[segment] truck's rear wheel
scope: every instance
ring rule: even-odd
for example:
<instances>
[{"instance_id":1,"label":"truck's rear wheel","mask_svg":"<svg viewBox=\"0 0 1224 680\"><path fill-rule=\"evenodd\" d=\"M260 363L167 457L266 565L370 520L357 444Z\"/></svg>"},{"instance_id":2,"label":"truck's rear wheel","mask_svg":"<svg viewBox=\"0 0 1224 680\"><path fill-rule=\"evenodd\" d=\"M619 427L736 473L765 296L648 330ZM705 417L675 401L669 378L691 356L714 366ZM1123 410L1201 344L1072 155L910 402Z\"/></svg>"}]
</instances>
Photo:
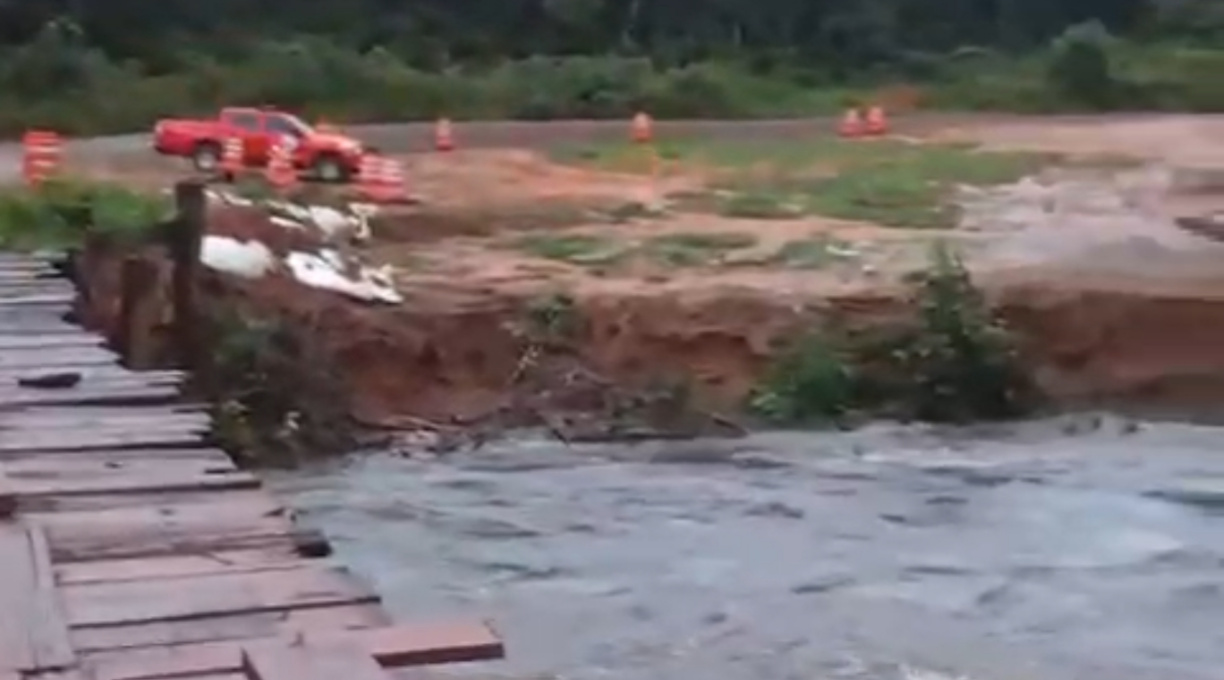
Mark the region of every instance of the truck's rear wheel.
<instances>
[{"instance_id":1,"label":"truck's rear wheel","mask_svg":"<svg viewBox=\"0 0 1224 680\"><path fill-rule=\"evenodd\" d=\"M333 183L340 183L349 181L351 173L349 168L339 157L332 155L320 155L314 162L312 167L314 175L322 182Z\"/></svg>"},{"instance_id":2,"label":"truck's rear wheel","mask_svg":"<svg viewBox=\"0 0 1224 680\"><path fill-rule=\"evenodd\" d=\"M212 173L218 171L222 157L222 150L220 146L211 142L205 142L196 146L193 152L192 157L193 164L196 170L205 173Z\"/></svg>"}]
</instances>

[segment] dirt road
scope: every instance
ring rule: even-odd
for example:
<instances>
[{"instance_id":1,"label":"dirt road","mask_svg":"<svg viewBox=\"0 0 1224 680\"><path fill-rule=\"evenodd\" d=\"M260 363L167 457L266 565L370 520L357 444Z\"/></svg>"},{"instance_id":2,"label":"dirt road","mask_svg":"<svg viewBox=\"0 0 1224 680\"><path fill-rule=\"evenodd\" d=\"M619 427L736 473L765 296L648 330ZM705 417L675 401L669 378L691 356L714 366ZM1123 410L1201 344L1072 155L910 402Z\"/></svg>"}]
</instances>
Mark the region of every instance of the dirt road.
<instances>
[{"instance_id":1,"label":"dirt road","mask_svg":"<svg viewBox=\"0 0 1224 680\"><path fill-rule=\"evenodd\" d=\"M626 121L610 120L594 121L573 120L536 122L492 121L456 123L455 132L460 147L479 148L513 147L537 149L611 141L626 138L628 125ZM920 113L896 117L893 122L895 134L904 135L928 135L943 131L1004 125L1021 129L1031 126L1078 126L1100 123L1136 123L1159 122L1170 117L1144 114L1099 116L1025 116L1001 114L966 114ZM815 117L804 119L737 121L659 121L655 127L658 138L710 137L733 139L798 139L832 135L836 128L836 118ZM68 157L92 164L123 166L157 164L150 150L150 136L146 134L129 134L74 140L68 145ZM372 145L388 152L401 153L431 149L433 127L431 123L416 122L349 126L345 128ZM21 153L19 142L0 143L0 183L11 181L19 175Z\"/></svg>"}]
</instances>

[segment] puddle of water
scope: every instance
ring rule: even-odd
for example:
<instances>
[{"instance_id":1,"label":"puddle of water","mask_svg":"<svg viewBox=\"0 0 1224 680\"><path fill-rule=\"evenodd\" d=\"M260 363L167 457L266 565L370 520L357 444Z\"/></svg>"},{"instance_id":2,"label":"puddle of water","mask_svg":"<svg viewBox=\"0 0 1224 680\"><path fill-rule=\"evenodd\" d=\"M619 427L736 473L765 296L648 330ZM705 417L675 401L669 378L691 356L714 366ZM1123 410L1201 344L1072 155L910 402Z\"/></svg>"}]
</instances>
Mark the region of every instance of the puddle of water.
<instances>
[{"instance_id":1,"label":"puddle of water","mask_svg":"<svg viewBox=\"0 0 1224 680\"><path fill-rule=\"evenodd\" d=\"M1224 653L1224 430L1150 423L1133 432L1108 419L1094 432L1066 436L1059 422L1030 423L1015 429L948 432L881 426L846 434L764 434L734 441L570 448L543 441L503 442L478 453L427 462L377 455L275 478L274 484L334 540L339 559L372 580L400 619L469 614L493 618L506 637L510 659L478 669L520 676L645 680L706 677L726 680L958 678L1013 680L1217 678Z\"/></svg>"}]
</instances>

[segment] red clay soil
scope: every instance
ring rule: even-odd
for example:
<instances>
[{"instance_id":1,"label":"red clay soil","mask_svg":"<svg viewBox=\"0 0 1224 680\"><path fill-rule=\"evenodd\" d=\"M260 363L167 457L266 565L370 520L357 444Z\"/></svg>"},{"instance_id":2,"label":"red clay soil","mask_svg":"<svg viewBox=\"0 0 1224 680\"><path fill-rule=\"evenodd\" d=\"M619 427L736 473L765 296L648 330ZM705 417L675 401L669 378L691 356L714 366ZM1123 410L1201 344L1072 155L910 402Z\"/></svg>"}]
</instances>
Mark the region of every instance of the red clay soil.
<instances>
[{"instance_id":1,"label":"red clay soil","mask_svg":"<svg viewBox=\"0 0 1224 680\"><path fill-rule=\"evenodd\" d=\"M332 366L341 367L351 414L369 425L405 425L425 420L442 423L477 421L513 401L548 392L559 409L573 404L574 392L522 378L525 344L513 328L523 320L528 299L464 290L410 291L408 303L397 307L367 305L328 292L304 289L288 278L274 276L255 282L226 279L226 294L236 294L261 314L273 314L290 320ZM1159 290L1066 281L1059 285L1015 283L994 291L998 307L1017 334L1042 386L1059 402L1083 405L1131 405L1186 413L1224 398L1224 280L1215 295L1204 295L1202 286ZM832 297L804 306L758 294L711 291L704 295L600 296L577 300L583 325L578 334L579 364L599 378L621 386L642 387L664 380L687 376L699 404L711 410L732 411L759 379L775 347L818 322L835 318L844 323L869 324L894 316L902 309L899 299L883 294ZM90 320L99 328L113 330L118 315L117 261L97 258L86 272L92 297ZM562 384L574 375L553 376Z\"/></svg>"}]
</instances>

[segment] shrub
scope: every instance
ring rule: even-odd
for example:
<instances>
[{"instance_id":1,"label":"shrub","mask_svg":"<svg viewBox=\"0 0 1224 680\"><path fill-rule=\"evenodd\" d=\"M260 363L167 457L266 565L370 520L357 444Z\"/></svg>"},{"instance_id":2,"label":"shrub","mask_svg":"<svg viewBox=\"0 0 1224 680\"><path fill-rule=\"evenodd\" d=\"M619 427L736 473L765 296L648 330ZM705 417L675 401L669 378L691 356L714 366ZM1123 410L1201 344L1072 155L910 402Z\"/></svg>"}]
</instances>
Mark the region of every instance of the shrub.
<instances>
[{"instance_id":1,"label":"shrub","mask_svg":"<svg viewBox=\"0 0 1224 680\"><path fill-rule=\"evenodd\" d=\"M1053 42L1047 78L1053 90L1062 96L1093 108L1105 109L1113 106L1118 85L1111 70L1110 58L1107 49L1108 34L1098 21L1071 26Z\"/></svg>"},{"instance_id":2,"label":"shrub","mask_svg":"<svg viewBox=\"0 0 1224 680\"><path fill-rule=\"evenodd\" d=\"M117 184L55 179L36 189L13 187L0 191L0 247L18 249L64 249L79 246L87 233L119 241L139 240L170 216L172 209L171 201L164 196L139 192Z\"/></svg>"},{"instance_id":3,"label":"shrub","mask_svg":"<svg viewBox=\"0 0 1224 680\"><path fill-rule=\"evenodd\" d=\"M835 343L827 337L810 336L777 359L749 400L751 410L773 422L792 424L827 422L856 411L869 410L890 415L931 421L954 422L1015 417L1026 413L1036 404L1037 391L1024 370L1008 331L992 313L979 290L975 288L963 263L946 247L934 249L929 266L913 277L913 317L897 327L873 330Z\"/></svg>"},{"instance_id":4,"label":"shrub","mask_svg":"<svg viewBox=\"0 0 1224 680\"><path fill-rule=\"evenodd\" d=\"M815 424L831 422L844 415L856 405L856 374L834 346L816 333L808 336L780 357L769 370L762 385L750 396L749 407L752 412L770 421L785 424Z\"/></svg>"}]
</instances>

